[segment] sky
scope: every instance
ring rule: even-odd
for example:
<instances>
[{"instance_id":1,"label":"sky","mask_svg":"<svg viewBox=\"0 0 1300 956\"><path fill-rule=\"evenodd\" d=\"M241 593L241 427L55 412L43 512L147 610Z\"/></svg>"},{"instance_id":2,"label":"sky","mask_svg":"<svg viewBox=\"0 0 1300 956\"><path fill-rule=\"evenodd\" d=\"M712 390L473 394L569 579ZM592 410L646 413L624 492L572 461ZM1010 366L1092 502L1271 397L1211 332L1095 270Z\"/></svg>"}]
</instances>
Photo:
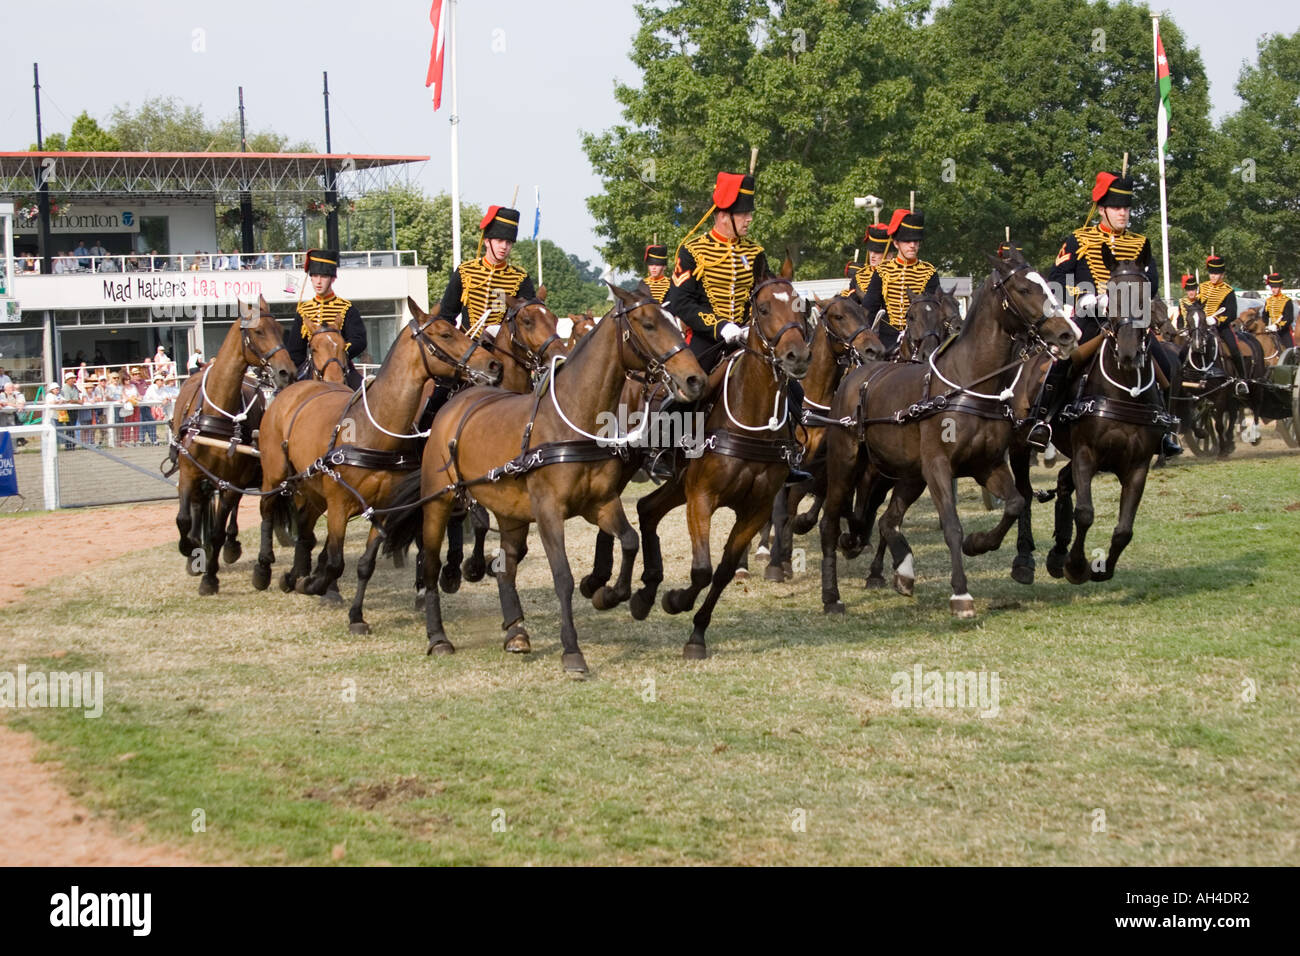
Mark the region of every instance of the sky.
<instances>
[{"instance_id":1,"label":"sky","mask_svg":"<svg viewBox=\"0 0 1300 956\"><path fill-rule=\"evenodd\" d=\"M41 64L43 130L64 133L82 110L103 121L115 106L165 94L203 108L210 122L235 112L242 84L250 130L270 129L324 149L322 71L329 72L332 146L335 152L429 155L415 179L429 194L450 190L449 90L436 114L424 84L432 36L428 0L322 0L311 3L268 0L116 0L112 3L62 5L0 0L0 150L23 150L36 139L31 63ZM534 188L542 190L542 235L593 264L600 262L599 239L584 200L601 189L581 148L581 132L599 132L623 120L613 92L617 81L635 85L639 75L627 57L638 23L632 0L461 0L457 3L461 198L479 205L507 204L518 185L522 236L531 235ZM1254 57L1260 34L1300 30L1300 5L1290 0L1236 0L1227 15L1222 0L1181 0L1166 6L1205 60L1215 120L1240 106L1233 88L1243 62ZM55 8L70 13L51 22Z\"/></svg>"}]
</instances>

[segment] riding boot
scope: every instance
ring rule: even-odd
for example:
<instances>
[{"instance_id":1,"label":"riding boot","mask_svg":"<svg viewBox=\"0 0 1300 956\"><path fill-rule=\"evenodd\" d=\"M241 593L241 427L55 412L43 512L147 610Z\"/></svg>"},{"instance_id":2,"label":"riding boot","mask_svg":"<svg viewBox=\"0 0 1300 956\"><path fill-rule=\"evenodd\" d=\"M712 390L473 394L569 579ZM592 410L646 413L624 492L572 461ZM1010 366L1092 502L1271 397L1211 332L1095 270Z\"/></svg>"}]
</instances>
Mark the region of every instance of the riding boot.
<instances>
[{"instance_id":1,"label":"riding boot","mask_svg":"<svg viewBox=\"0 0 1300 956\"><path fill-rule=\"evenodd\" d=\"M651 456L646 468L647 475L655 482L659 483L674 480L682 463L676 447L666 447L651 450ZM671 398L662 404L657 412L661 415L680 415L685 418L693 414L699 402L681 402ZM673 434L673 429L659 429L658 434ZM703 436L696 436L696 440L701 440ZM679 433L687 434L685 428ZM671 418L665 418L664 421L671 421Z\"/></svg>"},{"instance_id":2,"label":"riding boot","mask_svg":"<svg viewBox=\"0 0 1300 956\"><path fill-rule=\"evenodd\" d=\"M1230 327L1220 326L1220 338L1225 344L1235 366L1234 370L1237 376L1237 380L1234 384L1234 391L1239 399L1248 398L1249 390L1246 380L1244 361L1238 346L1235 336Z\"/></svg>"},{"instance_id":3,"label":"riding boot","mask_svg":"<svg viewBox=\"0 0 1300 956\"><path fill-rule=\"evenodd\" d=\"M1035 401L1028 412L1027 421L1031 424L1024 440L1026 445L1037 452L1044 452L1052 442L1052 428L1050 422L1056 411L1056 398L1063 391L1064 379L1068 373L1068 367L1063 361L1056 361L1046 376Z\"/></svg>"},{"instance_id":4,"label":"riding boot","mask_svg":"<svg viewBox=\"0 0 1300 956\"><path fill-rule=\"evenodd\" d=\"M796 423L802 422L804 407L805 393L801 383L791 378L787 385L787 398L789 413L787 424L792 441L797 441L796 430ZM785 483L786 486L793 486L812 479L813 475L791 464Z\"/></svg>"}]
</instances>

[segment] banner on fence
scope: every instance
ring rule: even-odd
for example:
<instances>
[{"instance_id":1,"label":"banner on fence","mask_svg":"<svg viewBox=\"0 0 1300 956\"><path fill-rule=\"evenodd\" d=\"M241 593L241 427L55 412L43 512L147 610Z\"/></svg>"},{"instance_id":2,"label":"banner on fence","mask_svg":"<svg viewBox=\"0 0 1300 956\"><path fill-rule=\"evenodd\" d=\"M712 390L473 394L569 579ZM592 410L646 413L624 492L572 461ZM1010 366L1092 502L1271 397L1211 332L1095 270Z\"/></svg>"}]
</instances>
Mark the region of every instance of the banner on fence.
<instances>
[{"instance_id":1,"label":"banner on fence","mask_svg":"<svg viewBox=\"0 0 1300 956\"><path fill-rule=\"evenodd\" d=\"M19 494L14 456L14 448L11 435L6 432L0 432L0 497L14 496Z\"/></svg>"}]
</instances>

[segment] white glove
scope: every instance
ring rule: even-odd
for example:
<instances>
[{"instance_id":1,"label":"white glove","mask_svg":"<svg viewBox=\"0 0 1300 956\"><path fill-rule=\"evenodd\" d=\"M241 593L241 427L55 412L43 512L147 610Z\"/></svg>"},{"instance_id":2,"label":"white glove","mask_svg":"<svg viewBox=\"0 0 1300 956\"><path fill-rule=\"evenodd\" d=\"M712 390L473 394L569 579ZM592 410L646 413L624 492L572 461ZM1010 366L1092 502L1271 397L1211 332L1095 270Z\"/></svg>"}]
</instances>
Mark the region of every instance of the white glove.
<instances>
[{"instance_id":1,"label":"white glove","mask_svg":"<svg viewBox=\"0 0 1300 956\"><path fill-rule=\"evenodd\" d=\"M733 344L743 339L746 335L746 331L735 323L731 322L725 322L719 328L718 333L720 338L727 344Z\"/></svg>"},{"instance_id":2,"label":"white glove","mask_svg":"<svg viewBox=\"0 0 1300 956\"><path fill-rule=\"evenodd\" d=\"M1270 324L1265 328L1269 332L1277 332L1278 328L1275 324Z\"/></svg>"},{"instance_id":3,"label":"white glove","mask_svg":"<svg viewBox=\"0 0 1300 956\"><path fill-rule=\"evenodd\" d=\"M1108 306L1108 295L1104 293L1100 295L1096 295L1088 293L1080 296L1076 300L1076 311L1086 311L1091 310L1094 315L1104 315Z\"/></svg>"}]
</instances>

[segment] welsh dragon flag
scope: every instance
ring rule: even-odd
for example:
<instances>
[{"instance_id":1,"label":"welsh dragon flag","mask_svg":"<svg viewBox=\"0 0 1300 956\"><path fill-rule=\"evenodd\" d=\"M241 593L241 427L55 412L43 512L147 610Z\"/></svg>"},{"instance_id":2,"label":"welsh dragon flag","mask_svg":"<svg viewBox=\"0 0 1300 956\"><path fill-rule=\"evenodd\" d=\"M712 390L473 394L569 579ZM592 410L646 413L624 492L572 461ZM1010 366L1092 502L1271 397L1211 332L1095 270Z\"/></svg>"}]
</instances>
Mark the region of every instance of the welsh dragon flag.
<instances>
[{"instance_id":1,"label":"welsh dragon flag","mask_svg":"<svg viewBox=\"0 0 1300 956\"><path fill-rule=\"evenodd\" d=\"M1157 30L1156 37L1156 68L1159 93L1158 118L1157 123L1158 146L1162 155L1167 155L1168 126L1170 110L1169 103L1171 80L1167 59L1162 41Z\"/></svg>"}]
</instances>

